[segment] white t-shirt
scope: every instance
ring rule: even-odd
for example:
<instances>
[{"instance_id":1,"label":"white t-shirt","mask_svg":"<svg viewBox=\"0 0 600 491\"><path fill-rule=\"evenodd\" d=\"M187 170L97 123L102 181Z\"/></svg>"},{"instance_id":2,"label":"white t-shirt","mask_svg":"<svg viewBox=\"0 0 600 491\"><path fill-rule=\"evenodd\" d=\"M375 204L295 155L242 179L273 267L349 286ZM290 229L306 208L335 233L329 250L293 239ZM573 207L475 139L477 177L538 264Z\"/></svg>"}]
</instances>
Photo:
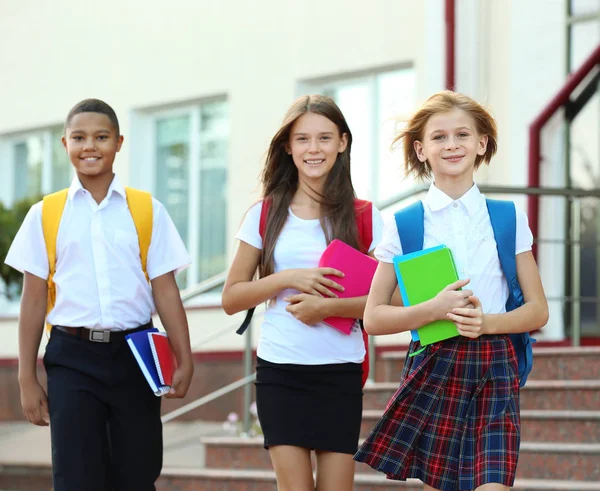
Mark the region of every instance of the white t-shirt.
<instances>
[{"instance_id":1,"label":"white t-shirt","mask_svg":"<svg viewBox=\"0 0 600 491\"><path fill-rule=\"evenodd\" d=\"M285 309L288 304L283 298L300 292L292 289L286 289L278 294L276 300L267 307L261 329L257 353L260 358L273 363L286 363L306 365L316 365L352 362L361 363L366 355L360 329L357 323L350 335L343 334L322 322L310 327L298 320ZM277 241L274 253L274 273L289 269L317 267L321 255L327 246L325 236L318 219L310 220L301 219L294 215L290 208L287 220ZM262 249L262 240L259 233L259 225L262 201L249 208L236 238L258 249ZM383 222L379 211L373 205L373 240L369 251L373 250L382 238Z\"/></svg>"},{"instance_id":2,"label":"white t-shirt","mask_svg":"<svg viewBox=\"0 0 600 491\"><path fill-rule=\"evenodd\" d=\"M142 271L138 238L134 223L126 201L125 188L115 176L103 201L98 204L75 176L69 189L57 236L57 259L54 279L57 294L56 303L47 320L54 325L122 330L135 328L148 322L155 309L152 291ZM150 280L172 271L177 273L189 265L191 259L171 219L161 203L153 198L153 227L147 262L147 270ZM43 279L47 279L49 272L47 252L43 234L41 214L42 201L30 209L13 242L5 260L6 264L22 272L26 271Z\"/></svg>"},{"instance_id":3,"label":"white t-shirt","mask_svg":"<svg viewBox=\"0 0 600 491\"><path fill-rule=\"evenodd\" d=\"M484 313L498 314L506 312L505 306L509 293L507 282L501 268L492 227L484 196L475 184L460 199L454 200L432 184L424 201L424 249L444 244L451 249L459 278L470 278L470 283L464 288L472 290L481 302ZM383 239L376 249L375 255L380 261L391 263L394 256L402 255L402 249L394 217L385 224ZM516 255L531 250L533 240L526 214L517 208L516 221Z\"/></svg>"}]
</instances>

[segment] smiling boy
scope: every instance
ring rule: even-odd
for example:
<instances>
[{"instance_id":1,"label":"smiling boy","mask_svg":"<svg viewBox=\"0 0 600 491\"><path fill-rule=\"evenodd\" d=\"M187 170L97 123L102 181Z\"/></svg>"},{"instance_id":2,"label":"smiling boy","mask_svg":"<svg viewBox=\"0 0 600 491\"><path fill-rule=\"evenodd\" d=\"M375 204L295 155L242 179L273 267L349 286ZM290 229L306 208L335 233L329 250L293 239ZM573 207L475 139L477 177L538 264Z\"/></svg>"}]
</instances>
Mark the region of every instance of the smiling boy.
<instances>
[{"instance_id":1,"label":"smiling boy","mask_svg":"<svg viewBox=\"0 0 600 491\"><path fill-rule=\"evenodd\" d=\"M76 174L66 195L56 241L56 261L53 278L42 213L43 201L31 207L4 262L25 274L19 322L19 380L23 413L32 424L44 426L50 424L54 486L55 491L153 490L162 466L162 429L160 417L160 398L153 395L126 342L124 335L151 327L153 311L157 311L167 332L178 363L169 397L185 397L193 372L188 326L174 275L190 264L189 255L168 214L160 202L151 198L152 232L146 261L141 259L140 240L128 200L131 190L125 188L113 171L113 162L123 143L116 114L108 104L96 99L86 99L73 107L67 117L62 141ZM44 359L48 382L48 396L37 379L36 362L45 319L52 328ZM57 287L55 303L46 317L48 285Z\"/></svg>"}]
</instances>

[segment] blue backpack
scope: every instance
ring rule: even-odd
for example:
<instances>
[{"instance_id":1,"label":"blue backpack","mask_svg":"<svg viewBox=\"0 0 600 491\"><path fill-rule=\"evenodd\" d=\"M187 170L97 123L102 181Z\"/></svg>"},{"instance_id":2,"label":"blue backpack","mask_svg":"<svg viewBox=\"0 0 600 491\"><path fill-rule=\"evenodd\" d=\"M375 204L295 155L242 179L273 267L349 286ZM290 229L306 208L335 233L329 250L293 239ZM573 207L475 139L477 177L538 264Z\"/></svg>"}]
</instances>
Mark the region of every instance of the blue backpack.
<instances>
[{"instance_id":1,"label":"blue backpack","mask_svg":"<svg viewBox=\"0 0 600 491\"><path fill-rule=\"evenodd\" d=\"M505 311L511 311L523 305L524 301L522 291L517 278L515 241L516 235L516 210L513 201L506 201L486 199L486 202L497 247L500 264L507 281L509 293ZM422 250L424 238L424 209L421 201L417 201L396 213L395 218L404 254ZM509 334L518 359L518 374L521 388L525 385L528 376L532 369L533 362L532 342L536 341L527 333Z\"/></svg>"}]
</instances>

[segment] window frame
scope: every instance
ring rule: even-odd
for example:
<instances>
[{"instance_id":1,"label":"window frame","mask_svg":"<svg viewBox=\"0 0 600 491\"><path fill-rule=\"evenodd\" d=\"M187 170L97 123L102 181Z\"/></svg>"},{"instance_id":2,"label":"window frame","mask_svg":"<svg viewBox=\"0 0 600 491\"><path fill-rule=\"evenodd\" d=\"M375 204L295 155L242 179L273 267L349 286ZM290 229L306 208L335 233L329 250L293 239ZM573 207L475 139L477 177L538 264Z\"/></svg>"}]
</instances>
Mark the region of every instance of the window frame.
<instances>
[{"instance_id":1,"label":"window frame","mask_svg":"<svg viewBox=\"0 0 600 491\"><path fill-rule=\"evenodd\" d=\"M368 198L375 202L385 201L386 197L381 197L381 165L382 149L379 144L379 140L382 121L382 115L379 102L381 96L378 84L380 77L391 73L412 70L416 82L418 73L414 63L407 62L385 66L354 72L349 72L325 77L303 80L297 84L297 96L314 93L325 94L330 91L334 91L340 88L363 84L366 86L368 94L368 103L372 110L369 123L369 135L372 145L369 151L369 158L372 165L369 173Z\"/></svg>"},{"instance_id":2,"label":"window frame","mask_svg":"<svg viewBox=\"0 0 600 491\"><path fill-rule=\"evenodd\" d=\"M16 196L15 179L16 170L15 151L15 145L22 143L26 143L29 138L40 138L42 141L42 152L40 194L45 195L55 191L52 186L53 180L54 161L52 149L53 142L52 137L53 131L63 127L60 125L54 125L49 127L8 134L0 136L0 156L2 161L10 163L3 171L6 178L0 188L0 196L2 196L5 204L10 207L17 199L21 199ZM75 173L71 167L70 172L70 181ZM69 187L70 182L65 185Z\"/></svg>"},{"instance_id":3,"label":"window frame","mask_svg":"<svg viewBox=\"0 0 600 491\"><path fill-rule=\"evenodd\" d=\"M149 108L142 111L137 111L132 114L132 146L131 150L134 164L130 174L138 186L150 190L153 195L157 195L157 122L162 119L189 117L189 132L187 136L188 152L188 173L189 177L187 205L188 209L187 228L188 241L185 245L192 259L192 263L186 270L187 274L185 284L181 285L182 290L190 288L200 283L200 274L198 257L200 250L200 224L196 212L199 208L201 200L201 192L202 148L201 143L202 121L201 114L203 106L217 102L230 105L230 99L226 96L220 96L174 105L170 107ZM220 305L221 292L208 292L186 302L186 306L201 307ZM139 162L149 163L150 169ZM228 160L225 168L229 170ZM223 253L227 253L226 244ZM229 125L232 119L228 116ZM168 211L167 205L163 204Z\"/></svg>"}]
</instances>

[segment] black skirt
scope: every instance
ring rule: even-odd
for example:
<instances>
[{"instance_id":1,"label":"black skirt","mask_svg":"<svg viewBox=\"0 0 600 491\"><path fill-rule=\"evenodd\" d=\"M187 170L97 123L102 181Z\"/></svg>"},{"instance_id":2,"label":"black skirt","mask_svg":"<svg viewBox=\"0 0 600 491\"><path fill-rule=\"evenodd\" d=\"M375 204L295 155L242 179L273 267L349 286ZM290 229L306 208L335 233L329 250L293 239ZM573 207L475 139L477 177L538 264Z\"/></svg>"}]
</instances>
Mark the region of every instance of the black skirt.
<instances>
[{"instance_id":1,"label":"black skirt","mask_svg":"<svg viewBox=\"0 0 600 491\"><path fill-rule=\"evenodd\" d=\"M264 436L264 448L279 445L288 445L323 451L353 454L357 451L362 415L362 371L361 364L353 363L314 365L277 364L258 358L257 363L256 394L258 416Z\"/></svg>"}]
</instances>

